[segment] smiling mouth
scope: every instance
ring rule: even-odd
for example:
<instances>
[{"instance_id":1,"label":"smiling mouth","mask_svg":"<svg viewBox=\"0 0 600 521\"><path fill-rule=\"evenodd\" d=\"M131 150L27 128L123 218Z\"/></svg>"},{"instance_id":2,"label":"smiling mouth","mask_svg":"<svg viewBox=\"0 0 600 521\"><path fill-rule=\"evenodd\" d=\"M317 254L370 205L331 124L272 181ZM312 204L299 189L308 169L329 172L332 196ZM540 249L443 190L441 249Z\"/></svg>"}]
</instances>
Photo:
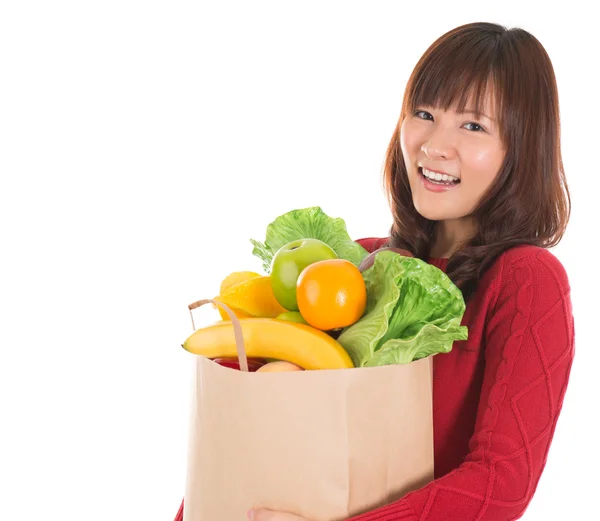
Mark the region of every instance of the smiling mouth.
<instances>
[{"instance_id":1,"label":"smiling mouth","mask_svg":"<svg viewBox=\"0 0 600 521\"><path fill-rule=\"evenodd\" d=\"M420 175L432 183L437 184L444 186L450 186L455 185L460 183L460 179L455 177L444 174L435 173L427 170L425 171L421 166L418 169Z\"/></svg>"}]
</instances>

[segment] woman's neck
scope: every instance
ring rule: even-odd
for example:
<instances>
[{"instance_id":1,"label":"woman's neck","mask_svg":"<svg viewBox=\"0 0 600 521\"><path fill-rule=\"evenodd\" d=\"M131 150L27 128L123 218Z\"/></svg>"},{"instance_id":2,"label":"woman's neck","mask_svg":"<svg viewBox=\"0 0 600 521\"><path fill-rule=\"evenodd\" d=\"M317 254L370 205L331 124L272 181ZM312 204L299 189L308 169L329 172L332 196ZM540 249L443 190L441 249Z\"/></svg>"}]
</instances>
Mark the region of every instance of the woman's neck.
<instances>
[{"instance_id":1,"label":"woman's neck","mask_svg":"<svg viewBox=\"0 0 600 521\"><path fill-rule=\"evenodd\" d=\"M430 257L437 258L449 258L464 244L475 234L475 222L470 218L466 218L439 221L436 226L434 242L430 252Z\"/></svg>"}]
</instances>

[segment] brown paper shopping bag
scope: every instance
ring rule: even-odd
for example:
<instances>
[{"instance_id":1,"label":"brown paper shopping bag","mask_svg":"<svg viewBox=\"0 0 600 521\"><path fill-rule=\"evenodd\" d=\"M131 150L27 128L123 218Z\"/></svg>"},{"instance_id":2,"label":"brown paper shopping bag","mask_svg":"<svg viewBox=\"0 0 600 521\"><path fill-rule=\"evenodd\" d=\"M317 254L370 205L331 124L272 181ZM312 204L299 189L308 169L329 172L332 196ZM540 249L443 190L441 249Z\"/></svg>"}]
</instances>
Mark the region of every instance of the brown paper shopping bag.
<instances>
[{"instance_id":1,"label":"brown paper shopping bag","mask_svg":"<svg viewBox=\"0 0 600 521\"><path fill-rule=\"evenodd\" d=\"M233 322L241 371L221 366L207 358L195 355L194 363L185 498L184 521L245 521L247 510L256 505L295 513L315 521L337 521L388 503L433 480L432 378L430 357L404 365L391 365L378 367L272 373L248 373L242 331L234 314L222 303L205 299L189 306L191 310L210 301L226 309Z\"/></svg>"}]
</instances>

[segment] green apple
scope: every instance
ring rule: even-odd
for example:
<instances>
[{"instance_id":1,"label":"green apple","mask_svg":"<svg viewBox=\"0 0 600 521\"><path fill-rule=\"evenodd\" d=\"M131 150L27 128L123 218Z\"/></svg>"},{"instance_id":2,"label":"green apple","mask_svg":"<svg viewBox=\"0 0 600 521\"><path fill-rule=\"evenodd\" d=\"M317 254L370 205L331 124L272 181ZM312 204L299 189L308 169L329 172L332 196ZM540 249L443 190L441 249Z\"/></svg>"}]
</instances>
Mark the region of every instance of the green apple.
<instances>
[{"instance_id":1,"label":"green apple","mask_svg":"<svg viewBox=\"0 0 600 521\"><path fill-rule=\"evenodd\" d=\"M282 320L290 321L300 323L307 324L306 320L304 319L299 311L288 311L283 313L282 313L276 317L277 319Z\"/></svg>"},{"instance_id":2,"label":"green apple","mask_svg":"<svg viewBox=\"0 0 600 521\"><path fill-rule=\"evenodd\" d=\"M322 241L312 238L306 238L293 241L281 247L275 254L272 260L270 278L274 296L283 308L290 311L299 311L296 295L296 283L301 272L309 265L318 261L339 258L333 249Z\"/></svg>"}]
</instances>

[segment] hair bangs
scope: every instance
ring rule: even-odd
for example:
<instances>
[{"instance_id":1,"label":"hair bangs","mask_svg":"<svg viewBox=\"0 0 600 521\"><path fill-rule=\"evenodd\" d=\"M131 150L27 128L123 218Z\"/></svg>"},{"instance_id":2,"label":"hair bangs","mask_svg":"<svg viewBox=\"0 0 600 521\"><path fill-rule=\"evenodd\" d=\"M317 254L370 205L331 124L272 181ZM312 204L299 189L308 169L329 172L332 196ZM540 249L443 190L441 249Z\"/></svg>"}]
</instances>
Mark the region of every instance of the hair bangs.
<instances>
[{"instance_id":1,"label":"hair bangs","mask_svg":"<svg viewBox=\"0 0 600 521\"><path fill-rule=\"evenodd\" d=\"M470 112L478 116L486 115L491 118L502 119L501 107L502 93L498 91L502 84L499 79L497 48L493 40L473 42L470 38L456 36L453 41L447 41L443 46L435 45L423 57L414 70L406 100L404 113L405 117L421 106L429 106L445 110L452 108L460 112ZM493 114L486 114L486 102L489 96L491 97Z\"/></svg>"}]
</instances>

